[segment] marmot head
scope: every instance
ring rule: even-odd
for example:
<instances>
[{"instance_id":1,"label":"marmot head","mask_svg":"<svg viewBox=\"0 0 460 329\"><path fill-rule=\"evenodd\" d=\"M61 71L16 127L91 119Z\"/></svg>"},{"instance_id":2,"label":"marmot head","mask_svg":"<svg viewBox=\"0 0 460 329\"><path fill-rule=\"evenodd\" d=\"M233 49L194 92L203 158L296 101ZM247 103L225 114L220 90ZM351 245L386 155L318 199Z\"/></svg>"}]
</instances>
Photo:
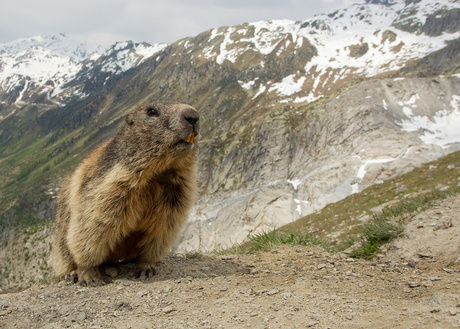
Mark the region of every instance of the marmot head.
<instances>
[{"instance_id":1,"label":"marmot head","mask_svg":"<svg viewBox=\"0 0 460 329\"><path fill-rule=\"evenodd\" d=\"M148 158L158 156L166 156L179 157L186 156L190 151L198 149L197 140L200 127L199 114L194 108L186 104L174 103L166 103L156 102L141 106L127 114L122 129L129 138L129 144L124 146L131 148L132 154L137 153L141 153Z\"/></svg>"}]
</instances>

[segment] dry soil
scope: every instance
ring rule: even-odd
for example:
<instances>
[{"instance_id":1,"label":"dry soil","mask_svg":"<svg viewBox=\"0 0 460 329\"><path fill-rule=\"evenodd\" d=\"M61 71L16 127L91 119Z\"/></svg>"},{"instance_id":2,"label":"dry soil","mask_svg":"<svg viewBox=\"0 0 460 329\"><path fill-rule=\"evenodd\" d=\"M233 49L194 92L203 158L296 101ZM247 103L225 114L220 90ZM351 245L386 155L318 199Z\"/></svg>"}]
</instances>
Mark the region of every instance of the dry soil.
<instances>
[{"instance_id":1,"label":"dry soil","mask_svg":"<svg viewBox=\"0 0 460 329\"><path fill-rule=\"evenodd\" d=\"M138 280L130 278L128 265L105 269L106 273L116 277L107 285L99 287L82 287L63 282L33 287L23 292L0 295L0 328L244 328L460 328L460 195L442 201L435 207L416 216L407 226L403 236L385 247L385 252L376 256L373 260L354 260L343 254L332 254L318 247L284 246L270 252L250 255L206 255L195 258L171 256L157 265L158 275L150 279Z\"/></svg>"}]
</instances>

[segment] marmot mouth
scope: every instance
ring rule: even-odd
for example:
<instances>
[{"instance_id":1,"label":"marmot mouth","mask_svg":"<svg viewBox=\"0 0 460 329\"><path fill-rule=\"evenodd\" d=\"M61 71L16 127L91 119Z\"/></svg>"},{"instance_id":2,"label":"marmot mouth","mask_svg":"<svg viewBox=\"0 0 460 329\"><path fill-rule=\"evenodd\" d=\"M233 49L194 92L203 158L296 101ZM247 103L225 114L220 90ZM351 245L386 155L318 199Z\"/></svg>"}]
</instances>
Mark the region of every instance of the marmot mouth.
<instances>
[{"instance_id":1,"label":"marmot mouth","mask_svg":"<svg viewBox=\"0 0 460 329\"><path fill-rule=\"evenodd\" d=\"M196 134L194 130L184 141L188 143L192 143L195 138Z\"/></svg>"}]
</instances>

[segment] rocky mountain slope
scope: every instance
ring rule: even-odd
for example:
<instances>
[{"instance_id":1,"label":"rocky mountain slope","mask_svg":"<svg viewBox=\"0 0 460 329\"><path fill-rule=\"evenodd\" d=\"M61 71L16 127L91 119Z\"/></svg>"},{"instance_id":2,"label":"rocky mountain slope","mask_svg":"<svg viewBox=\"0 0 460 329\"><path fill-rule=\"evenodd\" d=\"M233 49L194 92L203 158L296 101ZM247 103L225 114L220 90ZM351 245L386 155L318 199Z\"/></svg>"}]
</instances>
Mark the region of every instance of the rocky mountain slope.
<instances>
[{"instance_id":1,"label":"rocky mountain slope","mask_svg":"<svg viewBox=\"0 0 460 329\"><path fill-rule=\"evenodd\" d=\"M380 181L394 177L418 165L458 149L460 138L455 128L460 120L460 80L459 1L365 1L364 2L300 22L285 20L265 21L218 28L166 45L119 43L106 50L78 45L55 47L51 40L65 44L68 37L36 38L0 45L0 179L1 190L0 239L8 239L10 228L19 225L37 225L54 217L55 194L61 180L92 148L114 132L123 114L136 105L151 100L174 100L189 103L202 113L202 127L200 163L200 195L176 249L181 250L208 250L241 242L250 234L281 226ZM31 70L39 63L50 63L38 66L44 71Z\"/></svg>"}]
</instances>

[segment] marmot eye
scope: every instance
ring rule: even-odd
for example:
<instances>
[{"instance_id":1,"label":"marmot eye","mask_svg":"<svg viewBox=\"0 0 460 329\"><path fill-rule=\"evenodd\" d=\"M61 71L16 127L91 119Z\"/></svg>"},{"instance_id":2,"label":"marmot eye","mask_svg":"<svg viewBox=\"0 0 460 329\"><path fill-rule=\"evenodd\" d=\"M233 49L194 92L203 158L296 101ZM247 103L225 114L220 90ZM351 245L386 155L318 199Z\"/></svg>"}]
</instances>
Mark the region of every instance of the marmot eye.
<instances>
[{"instance_id":1,"label":"marmot eye","mask_svg":"<svg viewBox=\"0 0 460 329\"><path fill-rule=\"evenodd\" d=\"M147 115L151 117L156 116L160 115L159 114L157 110L153 108L148 108L146 114L147 112Z\"/></svg>"}]
</instances>

